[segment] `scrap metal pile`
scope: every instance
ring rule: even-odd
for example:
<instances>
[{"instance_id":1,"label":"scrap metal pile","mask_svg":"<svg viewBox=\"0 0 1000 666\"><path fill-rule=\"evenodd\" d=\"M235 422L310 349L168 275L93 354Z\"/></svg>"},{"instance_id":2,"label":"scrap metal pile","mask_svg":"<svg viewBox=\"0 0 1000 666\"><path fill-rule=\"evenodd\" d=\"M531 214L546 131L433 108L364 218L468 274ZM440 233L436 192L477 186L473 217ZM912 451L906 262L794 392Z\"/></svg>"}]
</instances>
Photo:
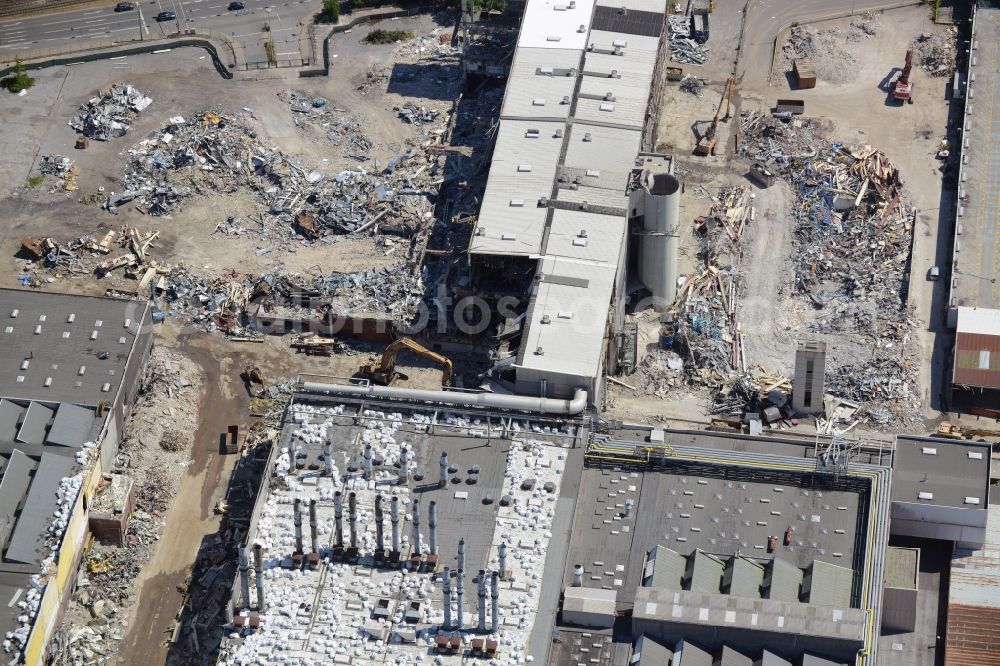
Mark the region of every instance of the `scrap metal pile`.
<instances>
[{"instance_id":1,"label":"scrap metal pile","mask_svg":"<svg viewBox=\"0 0 1000 666\"><path fill-rule=\"evenodd\" d=\"M264 216L279 223L277 227L311 241L329 234L343 234L374 230L376 224L397 229L401 235L413 235L432 210L425 193L434 190L431 181L439 166L415 148L407 149L392 159L376 175L359 168L342 171L331 177L320 171L308 169L273 146L259 139L245 111L231 116L208 112L190 118L172 117L166 126L127 151L131 158L123 174L124 192L110 194L103 206L114 213L122 204L135 200L138 211L152 215L167 215L178 210L184 198L199 195L250 193L258 205L259 224L237 225L238 231L257 230L263 235L271 230Z\"/></svg>"},{"instance_id":2,"label":"scrap metal pile","mask_svg":"<svg viewBox=\"0 0 1000 666\"><path fill-rule=\"evenodd\" d=\"M326 98L295 90L277 92L277 96L289 105L296 127L310 134L314 129L323 132L331 143L342 148L342 155L362 162L367 160L374 145L372 140L364 133L361 123L343 110L332 107Z\"/></svg>"},{"instance_id":3,"label":"scrap metal pile","mask_svg":"<svg viewBox=\"0 0 1000 666\"><path fill-rule=\"evenodd\" d=\"M690 18L685 15L670 15L669 20L670 45L671 61L689 64L702 65L707 61L710 49L691 38L691 31Z\"/></svg>"},{"instance_id":4,"label":"scrap metal pile","mask_svg":"<svg viewBox=\"0 0 1000 666\"><path fill-rule=\"evenodd\" d=\"M703 266L700 272L689 277L679 289L672 312L675 316L666 318L663 334L667 339L675 338L679 354L688 362L691 376L710 386L720 388L732 373L745 371L746 363L741 331L737 316L737 301L741 280L738 263L741 255L740 240L745 229L755 218L753 196L746 187L722 188L713 200L709 215L695 218L696 233L700 240L699 256Z\"/></svg>"},{"instance_id":5,"label":"scrap metal pile","mask_svg":"<svg viewBox=\"0 0 1000 666\"><path fill-rule=\"evenodd\" d=\"M43 174L56 176L60 180L56 186L70 192L78 190L77 178L80 172L79 166L75 164L72 160L66 157L58 155L47 155L42 157L39 166L39 170Z\"/></svg>"},{"instance_id":6,"label":"scrap metal pile","mask_svg":"<svg viewBox=\"0 0 1000 666\"><path fill-rule=\"evenodd\" d=\"M114 138L123 136L129 131L134 115L144 110L152 103L152 99L130 85L122 84L115 84L81 106L81 113L69 121L69 126L86 137L101 141L108 141Z\"/></svg>"},{"instance_id":7,"label":"scrap metal pile","mask_svg":"<svg viewBox=\"0 0 1000 666\"><path fill-rule=\"evenodd\" d=\"M828 339L827 389L830 394L862 404L862 415L877 424L908 423L917 417L919 398L916 386L917 351L911 335L915 326L905 302L915 210L910 206L897 170L884 154L871 146L852 148L815 137L777 119L754 113L742 114L740 144L743 154L767 165L791 184L797 196L791 212L796 222L792 254L795 289L803 299L805 329L820 339Z\"/></svg>"}]
</instances>

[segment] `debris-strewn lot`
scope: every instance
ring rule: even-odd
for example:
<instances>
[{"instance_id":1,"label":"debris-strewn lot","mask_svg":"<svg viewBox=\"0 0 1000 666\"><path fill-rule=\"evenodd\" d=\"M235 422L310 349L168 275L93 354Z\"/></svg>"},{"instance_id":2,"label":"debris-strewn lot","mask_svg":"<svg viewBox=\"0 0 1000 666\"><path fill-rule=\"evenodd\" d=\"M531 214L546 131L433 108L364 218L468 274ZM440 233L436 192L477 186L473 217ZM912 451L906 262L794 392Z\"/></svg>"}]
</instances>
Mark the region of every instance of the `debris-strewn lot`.
<instances>
[{"instance_id":1,"label":"debris-strewn lot","mask_svg":"<svg viewBox=\"0 0 1000 666\"><path fill-rule=\"evenodd\" d=\"M852 45L860 41L877 38L882 30L880 15L874 12L870 12L857 17L846 27L801 26L797 25L791 28L781 50L785 66L775 68L775 76L780 77L792 68L792 61L799 58L810 58L819 79L831 84L844 84L855 80L858 72L858 60ZM902 53L897 57L902 60Z\"/></svg>"}]
</instances>

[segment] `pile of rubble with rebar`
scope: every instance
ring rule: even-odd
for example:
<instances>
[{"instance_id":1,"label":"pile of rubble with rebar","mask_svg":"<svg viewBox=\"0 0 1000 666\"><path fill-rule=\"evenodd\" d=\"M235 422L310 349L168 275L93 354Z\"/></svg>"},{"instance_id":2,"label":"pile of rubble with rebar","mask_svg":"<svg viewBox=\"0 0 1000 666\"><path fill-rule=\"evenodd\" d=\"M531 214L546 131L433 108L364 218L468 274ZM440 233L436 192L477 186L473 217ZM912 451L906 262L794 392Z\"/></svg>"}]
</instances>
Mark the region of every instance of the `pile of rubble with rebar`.
<instances>
[{"instance_id":1,"label":"pile of rubble with rebar","mask_svg":"<svg viewBox=\"0 0 1000 666\"><path fill-rule=\"evenodd\" d=\"M710 49L691 38L690 18L686 15L680 16L672 14L669 19L670 52L672 61L685 64L702 65L707 61Z\"/></svg>"},{"instance_id":2,"label":"pile of rubble with rebar","mask_svg":"<svg viewBox=\"0 0 1000 666\"><path fill-rule=\"evenodd\" d=\"M132 86L125 84L114 84L107 90L101 92L82 106L80 114L69 121L69 126L86 137L101 141L108 141L114 138L123 136L129 131L134 115L144 110L152 103L152 99Z\"/></svg>"},{"instance_id":3,"label":"pile of rubble with rebar","mask_svg":"<svg viewBox=\"0 0 1000 666\"><path fill-rule=\"evenodd\" d=\"M740 150L792 184L796 198L790 213L796 222L792 253L794 282L809 334L828 341L827 390L832 395L862 404L861 414L877 426L912 423L917 417L920 401L916 386L917 352L912 334L915 326L907 300L910 253L916 212L908 201L899 173L886 155L872 146L850 147L816 137L784 120L750 112L742 114L740 129Z\"/></svg>"}]
</instances>

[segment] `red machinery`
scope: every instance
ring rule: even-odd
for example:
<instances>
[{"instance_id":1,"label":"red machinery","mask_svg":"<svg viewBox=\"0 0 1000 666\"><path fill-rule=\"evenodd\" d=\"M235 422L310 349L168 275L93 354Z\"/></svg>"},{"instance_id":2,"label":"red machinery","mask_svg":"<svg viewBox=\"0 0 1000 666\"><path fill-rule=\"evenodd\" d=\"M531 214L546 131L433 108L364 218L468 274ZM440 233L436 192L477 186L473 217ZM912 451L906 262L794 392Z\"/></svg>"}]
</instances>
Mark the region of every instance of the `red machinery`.
<instances>
[{"instance_id":1,"label":"red machinery","mask_svg":"<svg viewBox=\"0 0 1000 666\"><path fill-rule=\"evenodd\" d=\"M907 50L905 60L905 65L900 76L895 82L893 90L893 99L903 102L913 103L912 90L913 92L913 84L910 80L912 65L912 50Z\"/></svg>"}]
</instances>

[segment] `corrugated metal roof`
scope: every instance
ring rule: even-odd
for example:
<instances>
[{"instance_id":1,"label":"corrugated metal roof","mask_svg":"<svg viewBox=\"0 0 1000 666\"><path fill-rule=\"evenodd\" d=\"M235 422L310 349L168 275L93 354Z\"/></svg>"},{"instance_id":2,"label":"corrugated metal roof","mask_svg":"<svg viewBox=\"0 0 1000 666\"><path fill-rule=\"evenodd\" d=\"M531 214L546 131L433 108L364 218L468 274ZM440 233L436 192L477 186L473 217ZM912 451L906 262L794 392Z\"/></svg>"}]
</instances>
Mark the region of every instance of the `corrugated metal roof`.
<instances>
[{"instance_id":1,"label":"corrugated metal roof","mask_svg":"<svg viewBox=\"0 0 1000 666\"><path fill-rule=\"evenodd\" d=\"M980 511L987 509L988 500L990 445L980 443L928 437L897 436L893 458L893 479L891 489L892 502L905 502L952 507ZM968 503L970 497L976 498L978 503Z\"/></svg>"},{"instance_id":2,"label":"corrugated metal roof","mask_svg":"<svg viewBox=\"0 0 1000 666\"><path fill-rule=\"evenodd\" d=\"M808 604L846 608L851 607L851 596L854 578L854 571L848 568L835 565L819 560L814 560L811 566L811 574L812 578L808 600Z\"/></svg>"},{"instance_id":3,"label":"corrugated metal roof","mask_svg":"<svg viewBox=\"0 0 1000 666\"><path fill-rule=\"evenodd\" d=\"M764 565L744 557L733 557L728 564L732 570L729 594L733 596L749 598L761 598L761 585L764 577L765 569Z\"/></svg>"},{"instance_id":4,"label":"corrugated metal roof","mask_svg":"<svg viewBox=\"0 0 1000 666\"><path fill-rule=\"evenodd\" d=\"M78 448L90 439L96 419L94 410L65 403L61 403L56 411L55 418L47 436L46 443L69 447Z\"/></svg>"},{"instance_id":5,"label":"corrugated metal roof","mask_svg":"<svg viewBox=\"0 0 1000 666\"><path fill-rule=\"evenodd\" d=\"M587 32L586 27L590 25L594 7L594 0L576 0L574 8L569 8L569 0L532 0L527 3L518 39L518 48L527 47L559 49L584 49L587 42ZM582 25L584 30L580 31Z\"/></svg>"},{"instance_id":6,"label":"corrugated metal roof","mask_svg":"<svg viewBox=\"0 0 1000 666\"><path fill-rule=\"evenodd\" d=\"M682 579L684 575L687 563L686 558L675 551L664 546L657 546L649 551L647 570L643 583L645 586L662 587L670 589L682 589Z\"/></svg>"},{"instance_id":7,"label":"corrugated metal roof","mask_svg":"<svg viewBox=\"0 0 1000 666\"><path fill-rule=\"evenodd\" d=\"M22 406L5 399L0 399L0 441L10 442L15 440L18 428L18 424L25 410Z\"/></svg>"},{"instance_id":8,"label":"corrugated metal roof","mask_svg":"<svg viewBox=\"0 0 1000 666\"><path fill-rule=\"evenodd\" d=\"M614 615L616 607L617 592L613 590L606 590L597 588L575 587L567 587L564 592L563 610Z\"/></svg>"},{"instance_id":9,"label":"corrugated metal roof","mask_svg":"<svg viewBox=\"0 0 1000 666\"><path fill-rule=\"evenodd\" d=\"M663 13L665 9L665 0L597 0L596 5L599 6L611 7L617 9L624 7L629 10L643 11Z\"/></svg>"},{"instance_id":10,"label":"corrugated metal roof","mask_svg":"<svg viewBox=\"0 0 1000 666\"><path fill-rule=\"evenodd\" d=\"M719 654L719 662L714 666L754 666L754 661L752 658L732 647L728 645L723 645Z\"/></svg>"},{"instance_id":11,"label":"corrugated metal roof","mask_svg":"<svg viewBox=\"0 0 1000 666\"><path fill-rule=\"evenodd\" d=\"M32 401L29 405L17 434L16 441L25 443L38 444L43 444L45 441L47 428L54 415L54 410L36 401Z\"/></svg>"},{"instance_id":12,"label":"corrugated metal roof","mask_svg":"<svg viewBox=\"0 0 1000 666\"><path fill-rule=\"evenodd\" d=\"M956 332L961 333L1000 335L1000 309L961 307L957 307Z\"/></svg>"},{"instance_id":13,"label":"corrugated metal roof","mask_svg":"<svg viewBox=\"0 0 1000 666\"><path fill-rule=\"evenodd\" d=\"M723 561L700 550L696 550L689 556L691 560L692 574L689 590L718 594L720 590L721 581L725 566Z\"/></svg>"},{"instance_id":14,"label":"corrugated metal roof","mask_svg":"<svg viewBox=\"0 0 1000 666\"><path fill-rule=\"evenodd\" d=\"M553 216L544 250L547 255L595 261L595 262L616 261L620 255L625 239L627 228L626 220L622 217L602 215L580 211L554 210Z\"/></svg>"},{"instance_id":15,"label":"corrugated metal roof","mask_svg":"<svg viewBox=\"0 0 1000 666\"><path fill-rule=\"evenodd\" d=\"M4 547L15 523L15 515L31 482L31 474L35 467L35 462L21 451L14 448L9 457L0 483L0 551Z\"/></svg>"},{"instance_id":16,"label":"corrugated metal roof","mask_svg":"<svg viewBox=\"0 0 1000 666\"><path fill-rule=\"evenodd\" d=\"M1000 335L958 332L956 336L953 381L955 385L1000 388Z\"/></svg>"},{"instance_id":17,"label":"corrugated metal roof","mask_svg":"<svg viewBox=\"0 0 1000 666\"><path fill-rule=\"evenodd\" d=\"M657 10L650 11L636 10L630 10L626 7L614 7L598 4L595 8L592 26L593 30L603 30L629 34L659 37L662 30L664 21L662 13L662 6Z\"/></svg>"},{"instance_id":18,"label":"corrugated metal roof","mask_svg":"<svg viewBox=\"0 0 1000 666\"><path fill-rule=\"evenodd\" d=\"M799 602L801 586L804 575L802 570L790 562L776 557L769 564L771 571L771 582L766 594L767 598L777 600L789 602Z\"/></svg>"},{"instance_id":19,"label":"corrugated metal roof","mask_svg":"<svg viewBox=\"0 0 1000 666\"><path fill-rule=\"evenodd\" d=\"M985 540L982 548L977 550L957 549L952 558L949 586L949 606L972 606L997 609L1000 613L1000 510L990 510L987 515ZM1000 622L1000 614L996 618Z\"/></svg>"},{"instance_id":20,"label":"corrugated metal roof","mask_svg":"<svg viewBox=\"0 0 1000 666\"><path fill-rule=\"evenodd\" d=\"M764 650L761 657L760 666L791 666L791 663L783 658L767 650Z\"/></svg>"},{"instance_id":21,"label":"corrugated metal roof","mask_svg":"<svg viewBox=\"0 0 1000 666\"><path fill-rule=\"evenodd\" d=\"M564 97L573 95L576 83L576 76L567 76L566 71L580 68L582 52L578 50L556 49L523 48L516 50L501 111L502 118L557 118L564 121L568 116L572 105L561 103ZM539 106L536 102L540 99L545 99L545 106Z\"/></svg>"},{"instance_id":22,"label":"corrugated metal roof","mask_svg":"<svg viewBox=\"0 0 1000 666\"><path fill-rule=\"evenodd\" d=\"M919 556L919 549L890 546L886 548L885 563L885 586L903 589L917 589L917 580Z\"/></svg>"},{"instance_id":23,"label":"corrugated metal roof","mask_svg":"<svg viewBox=\"0 0 1000 666\"><path fill-rule=\"evenodd\" d=\"M713 658L709 652L686 640L682 640L677 647L674 658L674 666L712 666Z\"/></svg>"},{"instance_id":24,"label":"corrugated metal roof","mask_svg":"<svg viewBox=\"0 0 1000 666\"><path fill-rule=\"evenodd\" d=\"M634 167L636 157L641 145L641 133L635 130L580 124L574 124L569 133L565 157L563 163L567 167L599 170L603 176L605 172L617 174L621 181L617 185L619 195L624 197L628 174Z\"/></svg>"},{"instance_id":25,"label":"corrugated metal roof","mask_svg":"<svg viewBox=\"0 0 1000 666\"><path fill-rule=\"evenodd\" d=\"M633 656L630 662L631 666L663 666L670 663L673 657L673 651L657 641L644 634L636 640L633 651Z\"/></svg>"},{"instance_id":26,"label":"corrugated metal roof","mask_svg":"<svg viewBox=\"0 0 1000 666\"><path fill-rule=\"evenodd\" d=\"M947 628L944 665L949 666L995 666L1000 663L1000 609L977 606L954 605L949 604L947 615Z\"/></svg>"},{"instance_id":27,"label":"corrugated metal roof","mask_svg":"<svg viewBox=\"0 0 1000 666\"><path fill-rule=\"evenodd\" d=\"M24 563L38 563L42 560L46 533L58 504L57 490L62 479L71 475L75 463L73 457L49 453L43 453L36 472L32 480L24 506L13 532L5 557L9 561Z\"/></svg>"},{"instance_id":28,"label":"corrugated metal roof","mask_svg":"<svg viewBox=\"0 0 1000 666\"><path fill-rule=\"evenodd\" d=\"M840 661L832 660L813 654L805 653L802 657L800 666L846 666Z\"/></svg>"}]
</instances>

